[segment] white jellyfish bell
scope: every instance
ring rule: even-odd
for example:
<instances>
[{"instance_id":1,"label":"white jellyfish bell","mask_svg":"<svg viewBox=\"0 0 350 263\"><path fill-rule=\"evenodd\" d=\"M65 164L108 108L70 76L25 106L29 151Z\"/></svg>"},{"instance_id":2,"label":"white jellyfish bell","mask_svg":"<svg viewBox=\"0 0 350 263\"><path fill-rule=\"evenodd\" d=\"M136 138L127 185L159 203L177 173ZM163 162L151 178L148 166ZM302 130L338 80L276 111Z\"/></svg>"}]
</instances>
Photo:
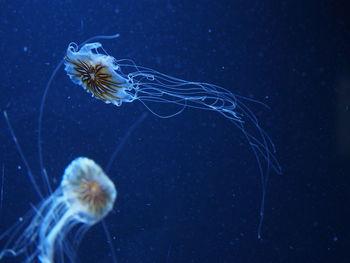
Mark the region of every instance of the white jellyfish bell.
<instances>
[{"instance_id":1,"label":"white jellyfish bell","mask_svg":"<svg viewBox=\"0 0 350 263\"><path fill-rule=\"evenodd\" d=\"M113 183L104 172L101 167L92 160L85 157L79 157L72 161L65 170L60 186L46 199L41 202L26 218L23 222L19 222L16 226L5 234L10 236L5 248L0 254L0 260L9 254L14 256L25 255L25 262L33 262L37 259L42 263L64 262L65 257L71 262L75 262L75 249L67 241L66 236L76 225L81 224L75 234L74 242L78 243L86 229L102 220L112 209L117 195L117 192Z\"/></svg>"}]
</instances>

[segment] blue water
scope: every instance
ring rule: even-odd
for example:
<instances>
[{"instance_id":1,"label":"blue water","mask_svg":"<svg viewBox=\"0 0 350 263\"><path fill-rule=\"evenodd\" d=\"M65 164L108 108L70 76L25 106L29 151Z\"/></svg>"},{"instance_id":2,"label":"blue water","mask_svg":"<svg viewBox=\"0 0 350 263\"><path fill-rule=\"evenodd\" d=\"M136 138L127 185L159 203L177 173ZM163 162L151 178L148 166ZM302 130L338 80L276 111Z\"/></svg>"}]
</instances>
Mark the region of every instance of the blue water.
<instances>
[{"instance_id":1,"label":"blue water","mask_svg":"<svg viewBox=\"0 0 350 263\"><path fill-rule=\"evenodd\" d=\"M349 206L345 204L349 199L350 113L349 26L345 9L340 2L312 1L308 3L262 1L183 1L134 1L0 1L0 48L1 54L0 73L0 111L6 110L25 155L36 177L40 179L37 145L37 125L40 101L50 74L63 57L70 41L80 43L93 35L121 33L118 39L102 41L107 52L117 58L131 58L136 63L183 79L218 84L234 93L266 103L271 109L253 103L249 105L275 144L283 172L281 176L272 171L269 180L261 241L257 237L262 187L257 162L242 133L226 119L213 112L189 109L174 118L160 119L149 113L146 118L130 135L118 154L109 174L119 190L114 210L105 220L110 232L118 262L327 262L350 262L350 256L345 253L349 243L348 221ZM43 144L44 164L54 188L58 187L65 167L77 156L88 156L104 167L127 131L147 110L141 103L135 102L116 107L91 98L83 89L72 83L61 68L56 76L48 95L43 120ZM26 171L2 118L0 122L0 141L1 185L0 233L6 230L40 200L29 181ZM100 223L89 230L77 250L79 262L112 262L111 251L102 227ZM0 262L21 262L16 259L7 258ZM167 111L161 104L156 109Z\"/></svg>"}]
</instances>

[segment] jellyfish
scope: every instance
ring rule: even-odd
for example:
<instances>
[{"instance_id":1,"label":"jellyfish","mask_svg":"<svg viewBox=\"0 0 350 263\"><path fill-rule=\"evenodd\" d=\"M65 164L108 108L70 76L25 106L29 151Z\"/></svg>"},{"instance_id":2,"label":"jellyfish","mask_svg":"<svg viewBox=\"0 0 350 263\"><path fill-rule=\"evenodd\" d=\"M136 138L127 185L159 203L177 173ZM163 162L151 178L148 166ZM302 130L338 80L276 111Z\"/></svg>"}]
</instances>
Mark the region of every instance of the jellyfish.
<instances>
[{"instance_id":1,"label":"jellyfish","mask_svg":"<svg viewBox=\"0 0 350 263\"><path fill-rule=\"evenodd\" d=\"M75 243L78 243L88 228L99 222L112 210L117 194L114 184L103 171L101 167L92 160L85 157L78 157L69 164L66 168L60 185L49 197L44 200L27 215L26 219L8 233L12 235L6 246L7 248L0 252L0 261L4 256L9 254L15 256L22 254L26 256L25 262L34 262L37 258L41 263L64 262L64 257L68 258L71 262L75 262L75 257L74 248L67 242L66 237L68 233L78 225L81 224L75 234ZM55 255L55 251L65 254Z\"/></svg>"},{"instance_id":2,"label":"jellyfish","mask_svg":"<svg viewBox=\"0 0 350 263\"><path fill-rule=\"evenodd\" d=\"M81 46L74 43L69 44L64 60L65 70L73 83L78 84L94 97L108 104L110 103L119 106L126 102L140 101L152 113L162 118L169 118L178 115L186 108L192 108L210 111L214 111L222 115L237 126L243 132L259 160L262 158L266 161L267 165L280 173L281 168L275 156L275 146L267 134L262 128L253 112L249 109L245 102L255 102L261 104L261 102L234 94L228 90L216 85L202 82L192 82L173 77L142 66L137 66L131 59L124 59L118 60L108 54L104 50L101 43L96 42L92 43L87 43ZM151 103L174 104L180 108L170 115L163 115L153 110L147 103ZM247 128L255 128L255 131L251 132ZM104 53L99 53L100 49Z\"/></svg>"},{"instance_id":3,"label":"jellyfish","mask_svg":"<svg viewBox=\"0 0 350 263\"><path fill-rule=\"evenodd\" d=\"M42 201L31 209L24 217L20 217L17 223L4 233L0 234L0 241L6 240L5 248L0 250L0 262L7 256L24 256L26 263L39 261L43 263L62 262L66 259L70 262L77 262L75 251L85 232L92 226L102 221L102 225L108 242L111 248L112 262L117 262L107 224L102 220L112 211L117 195L117 191L114 184L106 174L110 171L112 165L128 138L133 132L147 117L147 112L142 113L127 130L123 137L117 142L105 168L103 169L91 159L84 157L79 157L73 160L65 169L61 183L56 190L52 191L49 178L43 166L43 186L37 180L33 173L14 131L6 111L3 115L12 138L23 163L27 171L28 177L34 189ZM49 197L44 197L47 191ZM73 236L73 240L66 236Z\"/></svg>"}]
</instances>

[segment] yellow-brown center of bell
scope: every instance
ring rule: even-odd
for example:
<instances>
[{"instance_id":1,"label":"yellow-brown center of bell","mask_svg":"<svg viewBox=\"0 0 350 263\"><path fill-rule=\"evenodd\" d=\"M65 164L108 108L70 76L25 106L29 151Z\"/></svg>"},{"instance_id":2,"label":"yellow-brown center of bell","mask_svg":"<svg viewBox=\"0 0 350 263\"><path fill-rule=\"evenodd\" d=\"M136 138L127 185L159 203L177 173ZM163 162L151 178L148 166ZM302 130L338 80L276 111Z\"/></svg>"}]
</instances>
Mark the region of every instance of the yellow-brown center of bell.
<instances>
[{"instance_id":1,"label":"yellow-brown center of bell","mask_svg":"<svg viewBox=\"0 0 350 263\"><path fill-rule=\"evenodd\" d=\"M100 194L101 190L100 186L95 182L92 182L88 184L88 190L91 194L93 196L98 196Z\"/></svg>"},{"instance_id":2,"label":"yellow-brown center of bell","mask_svg":"<svg viewBox=\"0 0 350 263\"><path fill-rule=\"evenodd\" d=\"M122 88L122 84L115 80L110 73L111 69L108 69L106 65L99 64L95 64L88 60L85 61L80 59L74 60L67 57L64 59L68 63L72 64L75 72L69 74L73 77L75 77L81 80L85 88L95 95L94 96L105 101L111 101L116 99L120 99L117 95L117 91Z\"/></svg>"},{"instance_id":3,"label":"yellow-brown center of bell","mask_svg":"<svg viewBox=\"0 0 350 263\"><path fill-rule=\"evenodd\" d=\"M105 189L103 189L99 183L95 181L88 181L90 182L85 182L80 184L80 200L87 204L88 205L90 210L94 212L98 212L102 211L105 205L108 200L108 194Z\"/></svg>"}]
</instances>

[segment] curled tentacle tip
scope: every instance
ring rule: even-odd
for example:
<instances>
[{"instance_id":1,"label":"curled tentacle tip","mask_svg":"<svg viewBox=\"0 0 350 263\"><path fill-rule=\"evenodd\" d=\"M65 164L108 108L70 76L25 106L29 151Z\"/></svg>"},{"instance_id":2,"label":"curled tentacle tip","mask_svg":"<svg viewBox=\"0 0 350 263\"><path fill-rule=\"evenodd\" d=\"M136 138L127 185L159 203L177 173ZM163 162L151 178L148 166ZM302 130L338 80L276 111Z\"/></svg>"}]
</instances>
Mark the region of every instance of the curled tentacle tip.
<instances>
[{"instance_id":1,"label":"curled tentacle tip","mask_svg":"<svg viewBox=\"0 0 350 263\"><path fill-rule=\"evenodd\" d=\"M120 34L118 33L115 34L111 36L115 38L121 37L120 36Z\"/></svg>"}]
</instances>

